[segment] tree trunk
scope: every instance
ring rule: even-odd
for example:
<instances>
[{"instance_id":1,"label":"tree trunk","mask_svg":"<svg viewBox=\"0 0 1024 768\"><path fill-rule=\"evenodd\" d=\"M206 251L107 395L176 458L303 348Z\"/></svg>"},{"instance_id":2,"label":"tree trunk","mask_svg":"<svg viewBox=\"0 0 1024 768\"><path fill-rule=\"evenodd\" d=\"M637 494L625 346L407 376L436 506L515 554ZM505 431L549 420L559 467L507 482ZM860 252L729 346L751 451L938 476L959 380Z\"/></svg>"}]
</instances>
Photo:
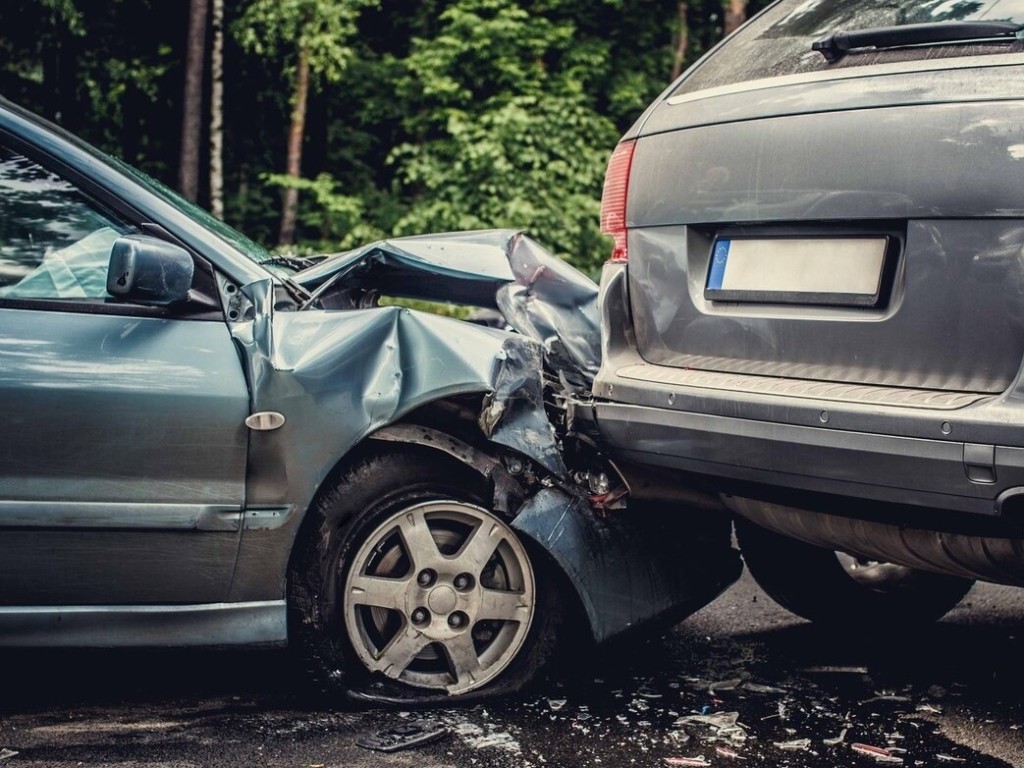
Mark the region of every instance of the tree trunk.
<instances>
[{"instance_id":1,"label":"tree trunk","mask_svg":"<svg viewBox=\"0 0 1024 768\"><path fill-rule=\"evenodd\" d=\"M208 0L190 0L190 5L186 59L178 185L180 191L187 199L195 201L198 197L200 153L202 122L202 98L206 45L206 31Z\"/></svg>"},{"instance_id":2,"label":"tree trunk","mask_svg":"<svg viewBox=\"0 0 1024 768\"><path fill-rule=\"evenodd\" d=\"M220 219L224 219L223 184L223 60L224 32L223 28L224 0L212 0L212 21L213 37L211 59L211 104L210 141L210 209L213 215Z\"/></svg>"},{"instance_id":3,"label":"tree trunk","mask_svg":"<svg viewBox=\"0 0 1024 768\"><path fill-rule=\"evenodd\" d=\"M724 30L724 34L728 35L746 21L747 15L747 0L724 0L725 9Z\"/></svg>"},{"instance_id":4,"label":"tree trunk","mask_svg":"<svg viewBox=\"0 0 1024 768\"><path fill-rule=\"evenodd\" d=\"M688 48L688 31L687 16L688 4L684 1L680 1L677 8L678 18L678 23L676 41L670 79L673 81L677 79L682 72Z\"/></svg>"},{"instance_id":5,"label":"tree trunk","mask_svg":"<svg viewBox=\"0 0 1024 768\"><path fill-rule=\"evenodd\" d=\"M287 152L287 176L299 180L301 169L302 143L305 125L310 74L308 52L301 47L298 54L292 103L291 124L289 134ZM293 187L285 187L283 195L283 207L279 238L279 246L289 246L294 244L298 201L298 189Z\"/></svg>"}]
</instances>

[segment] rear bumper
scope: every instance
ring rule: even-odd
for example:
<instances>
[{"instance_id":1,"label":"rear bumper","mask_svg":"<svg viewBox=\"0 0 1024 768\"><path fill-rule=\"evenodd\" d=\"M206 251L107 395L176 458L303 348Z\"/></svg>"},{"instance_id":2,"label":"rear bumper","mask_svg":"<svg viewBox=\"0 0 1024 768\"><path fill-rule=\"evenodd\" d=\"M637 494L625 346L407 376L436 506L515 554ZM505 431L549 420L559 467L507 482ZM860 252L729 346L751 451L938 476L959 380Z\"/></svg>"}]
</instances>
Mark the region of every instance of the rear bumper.
<instances>
[{"instance_id":1,"label":"rear bumper","mask_svg":"<svg viewBox=\"0 0 1024 768\"><path fill-rule=\"evenodd\" d=\"M631 329L625 265L609 265L602 281L603 364L594 385L594 414L601 435L611 453L624 460L681 470L699 476L716 491L765 499L817 511L902 522L909 517L926 528L945 511L960 519L986 520L994 524L1024 507L1024 398L1019 377L1005 394L957 401L947 399L930 407L926 400L896 404L841 397L808 397L804 391L773 388L753 392L744 384L734 389L684 385L679 369L657 367L639 357Z\"/></svg>"},{"instance_id":2,"label":"rear bumper","mask_svg":"<svg viewBox=\"0 0 1024 768\"><path fill-rule=\"evenodd\" d=\"M904 506L995 516L1001 514L1005 500L1014 498L1016 489L1024 488L1024 448L989 446L819 428L598 401L594 410L600 432L615 455L638 463L666 467L718 479L717 487L722 491L783 500L801 507L816 504L811 493ZM968 462L990 454L994 457L991 466L972 465ZM993 482L976 482L969 475L991 477ZM778 492L791 491L785 498Z\"/></svg>"}]
</instances>

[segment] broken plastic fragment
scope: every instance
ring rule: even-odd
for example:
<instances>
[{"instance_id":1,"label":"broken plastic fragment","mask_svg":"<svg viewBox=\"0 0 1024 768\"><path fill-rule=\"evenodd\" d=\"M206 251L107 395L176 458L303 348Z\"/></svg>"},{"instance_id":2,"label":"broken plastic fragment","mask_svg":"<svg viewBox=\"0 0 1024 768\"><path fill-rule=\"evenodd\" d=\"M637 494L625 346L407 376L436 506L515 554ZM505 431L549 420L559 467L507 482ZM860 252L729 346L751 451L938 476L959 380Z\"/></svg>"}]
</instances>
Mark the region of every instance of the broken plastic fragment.
<instances>
[{"instance_id":1,"label":"broken plastic fragment","mask_svg":"<svg viewBox=\"0 0 1024 768\"><path fill-rule=\"evenodd\" d=\"M5 760L15 756L20 752L6 748L2 748L0 751L0 760Z\"/></svg>"},{"instance_id":2,"label":"broken plastic fragment","mask_svg":"<svg viewBox=\"0 0 1024 768\"><path fill-rule=\"evenodd\" d=\"M843 728L840 733L837 737L824 739L822 741L823 744L831 746L832 745L836 745L842 743L845 739L846 735L848 731L848 728Z\"/></svg>"},{"instance_id":3,"label":"broken plastic fragment","mask_svg":"<svg viewBox=\"0 0 1024 768\"><path fill-rule=\"evenodd\" d=\"M732 759L745 760L746 758L731 750L721 747L716 747L716 753L720 756L726 757Z\"/></svg>"},{"instance_id":4,"label":"broken plastic fragment","mask_svg":"<svg viewBox=\"0 0 1024 768\"><path fill-rule=\"evenodd\" d=\"M667 757L663 759L667 765L680 766L709 766L712 764L704 758L705 757Z\"/></svg>"},{"instance_id":5,"label":"broken plastic fragment","mask_svg":"<svg viewBox=\"0 0 1024 768\"><path fill-rule=\"evenodd\" d=\"M946 762L963 763L967 762L965 758L960 758L944 754L936 754L935 756L939 761Z\"/></svg>"},{"instance_id":6,"label":"broken plastic fragment","mask_svg":"<svg viewBox=\"0 0 1024 768\"><path fill-rule=\"evenodd\" d=\"M889 750L871 745L859 743L853 743L850 748L855 752L873 757L878 763L893 764L903 764L903 759L891 753Z\"/></svg>"},{"instance_id":7,"label":"broken plastic fragment","mask_svg":"<svg viewBox=\"0 0 1024 768\"><path fill-rule=\"evenodd\" d=\"M825 665L805 667L802 672L812 674L845 674L868 675L868 668L861 666Z\"/></svg>"},{"instance_id":8,"label":"broken plastic fragment","mask_svg":"<svg viewBox=\"0 0 1024 768\"><path fill-rule=\"evenodd\" d=\"M801 738L780 742L774 742L774 746L783 750L810 750L811 740L808 738Z\"/></svg>"},{"instance_id":9,"label":"broken plastic fragment","mask_svg":"<svg viewBox=\"0 0 1024 768\"><path fill-rule=\"evenodd\" d=\"M677 727L688 724L695 724L706 725L717 729L733 727L737 725L739 714L738 712L721 712L713 714L708 714L688 715L678 719L675 724Z\"/></svg>"},{"instance_id":10,"label":"broken plastic fragment","mask_svg":"<svg viewBox=\"0 0 1024 768\"><path fill-rule=\"evenodd\" d=\"M566 699L548 699L547 702L551 710L555 711L559 711L566 705L567 701Z\"/></svg>"},{"instance_id":11,"label":"broken plastic fragment","mask_svg":"<svg viewBox=\"0 0 1024 768\"><path fill-rule=\"evenodd\" d=\"M770 685L747 682L742 685L743 690L758 694L779 694L786 693L786 689Z\"/></svg>"},{"instance_id":12,"label":"broken plastic fragment","mask_svg":"<svg viewBox=\"0 0 1024 768\"><path fill-rule=\"evenodd\" d=\"M403 724L379 731L377 733L361 737L355 741L357 745L366 749L390 753L419 746L437 741L448 734L448 729L436 724L421 722Z\"/></svg>"},{"instance_id":13,"label":"broken plastic fragment","mask_svg":"<svg viewBox=\"0 0 1024 768\"><path fill-rule=\"evenodd\" d=\"M922 703L916 707L916 711L920 712L924 712L934 714L942 714L943 710L939 707L929 704Z\"/></svg>"},{"instance_id":14,"label":"broken plastic fragment","mask_svg":"<svg viewBox=\"0 0 1024 768\"><path fill-rule=\"evenodd\" d=\"M733 691L740 687L743 683L743 678L734 678L732 679L715 682L710 685L708 691L709 694L713 695L717 692L729 691Z\"/></svg>"},{"instance_id":15,"label":"broken plastic fragment","mask_svg":"<svg viewBox=\"0 0 1024 768\"><path fill-rule=\"evenodd\" d=\"M678 719L674 724L676 728L687 725L699 725L706 726L714 730L714 739L728 739L734 741L746 741L747 735L744 726L738 722L739 712L720 712L713 714L688 715Z\"/></svg>"}]
</instances>

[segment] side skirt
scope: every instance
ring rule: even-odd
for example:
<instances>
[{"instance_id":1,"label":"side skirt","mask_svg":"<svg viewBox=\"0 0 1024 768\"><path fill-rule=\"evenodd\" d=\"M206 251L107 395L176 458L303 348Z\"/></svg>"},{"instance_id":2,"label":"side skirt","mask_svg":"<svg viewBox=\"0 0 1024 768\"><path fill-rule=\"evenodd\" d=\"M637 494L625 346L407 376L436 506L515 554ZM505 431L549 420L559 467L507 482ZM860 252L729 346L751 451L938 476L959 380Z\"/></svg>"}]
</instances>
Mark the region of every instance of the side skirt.
<instances>
[{"instance_id":1,"label":"side skirt","mask_svg":"<svg viewBox=\"0 0 1024 768\"><path fill-rule=\"evenodd\" d=\"M270 601L184 605L0 607L0 647L146 647L284 645L287 640L286 604L284 600Z\"/></svg>"}]
</instances>

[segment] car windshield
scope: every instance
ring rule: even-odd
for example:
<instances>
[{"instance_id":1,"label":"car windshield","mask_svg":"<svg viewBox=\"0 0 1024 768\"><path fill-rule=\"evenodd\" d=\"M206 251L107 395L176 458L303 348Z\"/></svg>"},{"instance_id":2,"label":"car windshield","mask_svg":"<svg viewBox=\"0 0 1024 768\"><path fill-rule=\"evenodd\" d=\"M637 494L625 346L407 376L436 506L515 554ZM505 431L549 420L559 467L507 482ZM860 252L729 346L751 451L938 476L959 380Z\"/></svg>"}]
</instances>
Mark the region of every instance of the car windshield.
<instances>
[{"instance_id":1,"label":"car windshield","mask_svg":"<svg viewBox=\"0 0 1024 768\"><path fill-rule=\"evenodd\" d=\"M169 187L134 167L112 156L104 155L104 159L110 164L116 167L119 171L195 220L233 246L241 253L257 263L263 263L273 258L265 248L217 218L200 206L188 200Z\"/></svg>"},{"instance_id":2,"label":"car windshield","mask_svg":"<svg viewBox=\"0 0 1024 768\"><path fill-rule=\"evenodd\" d=\"M811 42L836 32L946 21L1005 21L1024 23L1024 0L864 0L854 3L847 0L783 0L756 17L726 44L726 54L709 56L688 74L673 94L681 94L740 82L834 68L925 57L974 55L1022 49L1022 43L1017 40L984 45L966 44L931 46L926 48L879 51L862 57L849 57L838 64L829 65L819 53L811 50Z\"/></svg>"}]
</instances>

